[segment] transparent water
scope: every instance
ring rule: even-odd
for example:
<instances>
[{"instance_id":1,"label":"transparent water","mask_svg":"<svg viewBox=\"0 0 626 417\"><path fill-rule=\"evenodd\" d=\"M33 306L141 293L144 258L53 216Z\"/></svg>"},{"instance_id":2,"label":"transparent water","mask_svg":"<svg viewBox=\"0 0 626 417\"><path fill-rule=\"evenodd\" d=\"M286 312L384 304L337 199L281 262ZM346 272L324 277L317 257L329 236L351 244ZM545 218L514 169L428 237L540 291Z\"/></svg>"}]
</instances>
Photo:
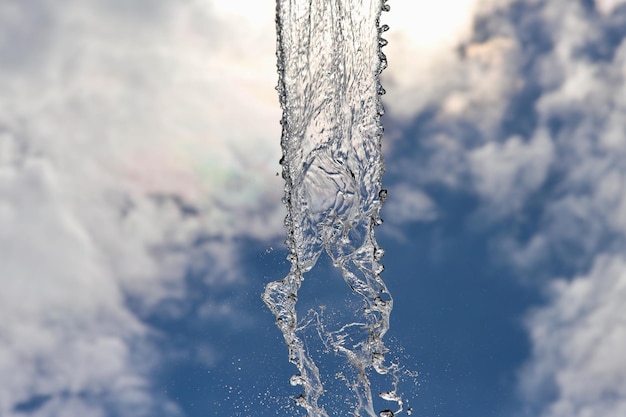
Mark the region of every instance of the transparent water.
<instances>
[{"instance_id":1,"label":"transparent water","mask_svg":"<svg viewBox=\"0 0 626 417\"><path fill-rule=\"evenodd\" d=\"M308 415L316 417L334 415L333 410L326 410L319 400L325 389L318 367L304 341L303 332L314 325L320 338L331 353L343 358L351 371L338 374L345 381L354 397L350 402L354 416L392 416L402 411L403 402L397 392L397 364L388 364L384 357L388 352L382 338L388 330L393 300L381 277L383 249L376 242L373 229L382 223L379 213L386 196L381 180L384 169L381 147L382 127L380 120L383 111L380 95L384 93L378 76L387 64L381 48L387 42L380 36L387 28L379 25L381 11L389 9L384 0L332 0L321 2L306 0L277 0L278 63L279 81L278 90L283 111L282 124L282 174L285 181L284 202L289 210L285 222L288 229L287 242L291 267L287 276L266 286L263 298L273 313L289 349L289 360L298 368L290 383L304 390L295 402L306 410ZM312 269L323 252L327 254L361 305L354 316L332 329L325 325L320 310L299 318L296 306L305 274ZM390 387L379 395L393 407L375 413L370 380L371 372L391 376Z\"/></svg>"}]
</instances>

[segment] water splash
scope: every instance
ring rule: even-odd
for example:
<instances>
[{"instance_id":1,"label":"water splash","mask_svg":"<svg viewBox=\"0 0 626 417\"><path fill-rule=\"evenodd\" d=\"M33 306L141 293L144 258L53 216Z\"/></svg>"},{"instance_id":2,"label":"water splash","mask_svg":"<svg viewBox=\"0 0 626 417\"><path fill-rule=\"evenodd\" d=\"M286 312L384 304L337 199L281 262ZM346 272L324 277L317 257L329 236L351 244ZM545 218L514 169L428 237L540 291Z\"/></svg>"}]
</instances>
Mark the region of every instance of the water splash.
<instances>
[{"instance_id":1,"label":"water splash","mask_svg":"<svg viewBox=\"0 0 626 417\"><path fill-rule=\"evenodd\" d=\"M384 252L375 240L374 227L382 223L379 213L386 196L381 180L384 167L381 150L382 127L380 120L383 110L380 97L384 92L378 77L387 64L381 49L387 42L380 36L388 27L378 25L381 11L389 9L384 0L333 0L322 2L307 0L277 0L278 63L279 81L278 90L283 111L282 123L282 175L286 182L284 199L288 212L285 222L288 229L287 243L291 268L287 276L266 286L263 299L272 311L289 349L289 359L299 370L291 379L291 385L303 387L303 394L296 398L296 403L306 409L309 416L324 417L329 414L318 402L324 390L318 367L305 347L301 333L312 320L298 321L296 304L305 273L313 268L322 252L326 251L350 288L362 301L361 314L335 331L327 331L319 321L320 336L334 352L345 357L355 372L347 381L355 395L354 416L376 416L368 374L371 369L382 375L393 374L393 389L382 393L380 398L397 403L398 410L381 410L380 416L392 416L402 411L403 402L397 391L397 365L385 365L386 347L382 339L388 329L393 300L380 276L384 268L380 262Z\"/></svg>"}]
</instances>

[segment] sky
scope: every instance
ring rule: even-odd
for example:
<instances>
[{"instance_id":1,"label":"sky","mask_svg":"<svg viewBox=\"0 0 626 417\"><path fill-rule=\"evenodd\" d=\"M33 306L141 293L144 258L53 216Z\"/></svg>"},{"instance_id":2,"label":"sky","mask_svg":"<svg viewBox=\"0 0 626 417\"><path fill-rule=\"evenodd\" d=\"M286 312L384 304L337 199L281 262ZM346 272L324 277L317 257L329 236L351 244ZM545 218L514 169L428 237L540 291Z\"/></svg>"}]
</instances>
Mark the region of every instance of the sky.
<instances>
[{"instance_id":1,"label":"sky","mask_svg":"<svg viewBox=\"0 0 626 417\"><path fill-rule=\"evenodd\" d=\"M284 276L287 270L280 170L280 109L276 92L274 2L267 0L66 0L0 1L0 415L10 417L162 417L302 415L291 398L299 392L288 384L294 370L274 319L259 297L266 283ZM626 0L389 0L391 11L385 14L388 66L384 73L385 186L389 191L377 237L386 252L384 277L395 300L388 339L391 357L418 377L406 376L400 387L417 417L623 417L626 413L626 276ZM301 289L300 304L342 306L344 286L324 259ZM332 375L332 354L325 357Z\"/></svg>"}]
</instances>

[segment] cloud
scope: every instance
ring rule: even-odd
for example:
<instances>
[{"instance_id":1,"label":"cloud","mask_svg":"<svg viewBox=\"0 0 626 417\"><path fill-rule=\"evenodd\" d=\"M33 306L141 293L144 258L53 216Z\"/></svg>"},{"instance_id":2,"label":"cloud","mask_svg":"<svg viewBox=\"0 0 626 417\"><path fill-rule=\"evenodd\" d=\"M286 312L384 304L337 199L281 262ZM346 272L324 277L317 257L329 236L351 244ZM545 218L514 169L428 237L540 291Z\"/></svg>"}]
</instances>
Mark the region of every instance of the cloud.
<instances>
[{"instance_id":1,"label":"cloud","mask_svg":"<svg viewBox=\"0 0 626 417\"><path fill-rule=\"evenodd\" d=\"M544 80L544 91L535 104L539 122L536 129L550 129L555 158L551 168L559 178L547 198L541 220L543 232L550 238L552 247L574 243L580 255L591 260L599 251L614 250L623 244L626 233L624 222L626 207L624 181L626 144L621 127L626 116L626 74L624 70L626 63L626 42L625 33L603 59L593 59L599 50L597 35L619 21L619 16L610 16L602 20L590 19L582 8L568 3L568 19L560 20L559 5L549 4L542 13L555 41L553 53L544 55L537 63L539 78Z\"/></svg>"},{"instance_id":2,"label":"cloud","mask_svg":"<svg viewBox=\"0 0 626 417\"><path fill-rule=\"evenodd\" d=\"M626 1L622 0L595 0L595 5L597 10L604 15L609 15L617 8L621 5L626 4Z\"/></svg>"},{"instance_id":3,"label":"cloud","mask_svg":"<svg viewBox=\"0 0 626 417\"><path fill-rule=\"evenodd\" d=\"M548 288L551 295L545 305L533 312L526 323L534 350L521 376L520 383L528 405L525 415L548 417L583 416L622 416L626 411L626 365L619 350L625 343L623 304L626 270L622 254L626 246L626 140L623 129L626 118L626 9L622 1L579 2L570 0L542 2L530 0L492 4L480 9L471 2L459 2L466 16L462 24L451 18L449 37L433 42L432 51L410 38L408 27L397 30L389 48L390 69L397 67L386 74L387 104L391 119L411 132L413 139L397 138L390 148L402 173L408 173L411 188L421 191L436 187L477 199L481 226L499 228L492 236L493 256L537 288ZM413 140L417 152L405 152L404 140Z\"/></svg>"},{"instance_id":4,"label":"cloud","mask_svg":"<svg viewBox=\"0 0 626 417\"><path fill-rule=\"evenodd\" d=\"M626 411L626 358L623 354L623 347L626 343L626 318L623 307L623 301L626 296L626 262L621 256L599 256L589 274L570 280L557 280L550 285L550 304L535 311L529 317L527 323L533 345L532 359L522 373L522 387L529 406L539 411L532 415L544 417L579 417L597 415L612 417L622 416Z\"/></svg>"},{"instance_id":5,"label":"cloud","mask_svg":"<svg viewBox=\"0 0 626 417\"><path fill-rule=\"evenodd\" d=\"M624 260L621 256L626 238L624 223L626 211L624 174L626 170L623 122L626 118L626 71L626 32L610 40L603 36L614 27L623 26L624 9L608 6L610 2L596 2L602 17L592 16L577 3L553 2L544 7L542 14L554 42L553 52L538 61L539 74L545 89L536 105L540 125L551 129L556 157L552 168L559 174L559 181L544 206L540 236L546 244L544 255L565 249L562 260L579 271L589 270L570 280L559 280L552 284L550 302L529 317L528 327L533 345L533 355L522 375L522 388L531 404L539 410L535 415L546 416L586 416L591 415L618 416L626 413L626 393L622 388L626 379L626 365L620 352L626 337L622 304L626 272Z\"/></svg>"},{"instance_id":6,"label":"cloud","mask_svg":"<svg viewBox=\"0 0 626 417\"><path fill-rule=\"evenodd\" d=\"M33 409L35 415L69 415L76 410L87 416L105 415L107 399L113 403L110 407L142 411L135 413L120 411L120 415L146 415L155 404L148 395L150 388L144 361L135 361L137 352L131 346L144 344L149 331L126 306L123 286L98 247L97 236L93 236L83 227L62 195L64 190L61 178L49 161L40 157L15 159L12 167L3 166L0 173L0 245L3 255L0 271L2 290L0 294L0 313L3 318L0 328L0 369L3 375L12 375L0 381L0 413L9 416L34 399L40 397L46 400ZM4 151L8 149L6 134L2 140ZM146 254L136 260L145 262Z\"/></svg>"},{"instance_id":7,"label":"cloud","mask_svg":"<svg viewBox=\"0 0 626 417\"><path fill-rule=\"evenodd\" d=\"M139 1L67 1L62 8L47 0L0 4L0 271L0 374L12 376L0 379L0 415L5 415L160 416L181 414L175 403L155 391L150 379L160 355L150 346L155 332L142 320L166 301L185 298L187 274L200 274L207 289L244 282L238 268L236 240L243 236L255 239L281 239L283 232L282 179L275 175L279 167L280 112L275 91L275 41L272 2L260 2L255 27L244 25L237 14L224 14L213 2Z\"/></svg>"},{"instance_id":8,"label":"cloud","mask_svg":"<svg viewBox=\"0 0 626 417\"><path fill-rule=\"evenodd\" d=\"M554 156L553 143L546 131L539 131L531 140L526 143L518 136L511 137L505 142L489 142L479 148L472 150L469 155L470 170L475 181L475 188L478 194L484 197L490 204L491 214L496 213L500 215L507 214L520 209L521 204L530 194L541 186L547 177L548 171Z\"/></svg>"},{"instance_id":9,"label":"cloud","mask_svg":"<svg viewBox=\"0 0 626 417\"><path fill-rule=\"evenodd\" d=\"M411 139L394 136L389 151L400 160L393 169L409 172L410 181L418 190L439 186L478 197L480 218L492 223L507 217L515 223L531 222L538 225L537 235L501 236L494 246L518 268L527 271L554 256L563 264L576 257L576 267L588 267L598 251L613 250L624 241L626 220L623 183L625 143L622 121L626 118L625 84L626 46L623 29L624 9L620 6L613 7L610 13L591 13L579 2L542 2L522 1L512 7L505 1L479 7L470 2L465 3L468 23L459 24L457 34L448 42L433 42L433 53L446 55L446 60L425 50L420 54L408 54L413 61L425 61L434 67L422 72L419 62L413 71L400 65L386 74L390 87L386 100L393 121L411 125L406 120L417 120ZM409 30L403 27L396 32L398 47L417 48L404 33ZM419 150L415 154L399 153L403 140L414 140ZM519 215L533 205L531 220Z\"/></svg>"},{"instance_id":10,"label":"cloud","mask_svg":"<svg viewBox=\"0 0 626 417\"><path fill-rule=\"evenodd\" d=\"M408 120L415 114L447 99L449 112L457 113L472 108L467 92L480 90L498 103L505 90L515 86L506 76L506 66L514 64L511 57L505 57L514 46L509 38L493 39L486 43L474 42L472 38L475 18L491 13L505 6L510 1L445 0L437 2L397 2L392 5L392 12L382 16L382 21L392 28L384 36L390 41L384 50L390 64L383 74L383 83L390 96L386 96L385 105L395 119ZM468 47L465 54L459 52L464 45ZM494 111L498 106L491 106Z\"/></svg>"},{"instance_id":11,"label":"cloud","mask_svg":"<svg viewBox=\"0 0 626 417\"><path fill-rule=\"evenodd\" d=\"M423 5L422 17L436 20L431 13L445 13L451 9L458 11L458 19L452 18L443 25L448 30L439 37L436 32L431 39L418 30L419 25L409 25L407 21L420 13L407 3L397 4L390 16L396 13L389 32L390 43L384 50L391 64L383 74L383 84L388 92L384 98L391 126L411 126L418 117L417 129L411 132L412 138L405 135L388 135L385 139L388 150L398 162L389 168L403 173L419 189L433 184L471 192L480 187L479 193L492 201L502 197L488 196L486 187L496 186L488 176L487 169L495 170L496 160L481 160L481 155L504 151L518 141L522 144L537 142L528 137L513 139L507 147L499 143L503 135L513 136L502 129L503 120L509 117L510 98L522 93L525 87L524 81L519 72L522 56L522 46L516 37L511 23L497 18L496 31L492 36L477 36L474 29L479 19L485 19L506 6L508 2L480 2L468 1L453 5L429 6ZM413 140L419 149L415 156L400 152L403 141ZM542 160L550 160L550 154L541 156ZM511 172L512 187L516 175ZM544 150L551 148L544 140ZM505 186L503 179L498 179L500 186ZM536 163L528 158L527 163ZM530 194L531 190L526 190L525 195Z\"/></svg>"},{"instance_id":12,"label":"cloud","mask_svg":"<svg viewBox=\"0 0 626 417\"><path fill-rule=\"evenodd\" d=\"M398 226L409 222L422 221L431 221L437 218L436 206L430 197L423 192L407 184L401 184L391 189L391 194L384 207L383 215L388 222Z\"/></svg>"},{"instance_id":13,"label":"cloud","mask_svg":"<svg viewBox=\"0 0 626 417\"><path fill-rule=\"evenodd\" d=\"M177 415L176 405L152 391L150 376L157 353L150 350L151 329L141 320L165 301L185 298L187 273L200 274L207 288L243 282L237 268L237 238L282 239L284 211L280 204L283 182L278 173L280 117L276 94L274 4L266 0L240 7L227 2L125 1L66 1L62 9L49 0L0 3L0 286L0 375L15 375L0 380L0 414L10 416L28 408L30 415L104 415L115 408L120 416ZM423 191L434 184L477 195L487 213L508 222L539 192L548 197L537 213L538 233L524 239L501 240L512 264L521 269L538 264L561 247L575 244L593 270L583 278L559 283L552 302L541 311L558 313L576 281L618 283L618 278L601 278L622 267L609 255L620 250L626 230L624 143L626 42L603 39L623 27L624 1L596 0L597 15L570 1L520 2L524 14L513 20L508 1L395 2L384 18L391 25L386 50L390 64L384 75L386 106L393 122L407 125L417 115L429 115L418 141L425 156L405 155L397 165L411 172L385 206L387 220L398 222L436 220L438 204ZM532 336L544 326L563 327L565 341L584 330L540 312L528 323ZM556 371L566 376L572 363L551 340L544 347L538 339L531 370L555 354L566 358ZM570 401L575 389L565 383L547 405ZM524 383L529 393L549 379L529 370ZM220 304L206 303L201 314L233 314ZM610 291L589 288L595 298L614 306ZM596 393L611 392L606 379L597 378ZM220 354L205 346L205 362L212 363ZM607 317L608 335L617 332L617 321ZM579 398L598 408L600 395ZM571 253L564 251L563 262L571 262ZM531 119L517 120L526 112Z\"/></svg>"}]
</instances>

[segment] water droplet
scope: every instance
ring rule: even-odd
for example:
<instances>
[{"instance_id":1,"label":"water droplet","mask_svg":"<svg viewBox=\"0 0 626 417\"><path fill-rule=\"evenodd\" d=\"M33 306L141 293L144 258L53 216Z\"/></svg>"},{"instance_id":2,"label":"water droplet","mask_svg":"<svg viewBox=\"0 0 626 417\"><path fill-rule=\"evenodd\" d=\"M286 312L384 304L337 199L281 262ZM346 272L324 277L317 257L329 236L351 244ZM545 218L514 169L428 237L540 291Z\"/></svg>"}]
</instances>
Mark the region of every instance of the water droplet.
<instances>
[{"instance_id":1,"label":"water droplet","mask_svg":"<svg viewBox=\"0 0 626 417\"><path fill-rule=\"evenodd\" d=\"M378 72L379 70L379 74L383 72L388 66L388 62L386 59L386 57L381 57Z\"/></svg>"},{"instance_id":2,"label":"water droplet","mask_svg":"<svg viewBox=\"0 0 626 417\"><path fill-rule=\"evenodd\" d=\"M379 196L380 200L384 203L387 200L388 192L386 189L381 189L379 192Z\"/></svg>"},{"instance_id":3,"label":"water droplet","mask_svg":"<svg viewBox=\"0 0 626 417\"><path fill-rule=\"evenodd\" d=\"M305 379L299 374L294 374L290 379L290 384L293 386L304 385L305 383Z\"/></svg>"},{"instance_id":4,"label":"water droplet","mask_svg":"<svg viewBox=\"0 0 626 417\"><path fill-rule=\"evenodd\" d=\"M300 406L306 408L307 408L307 403L305 398L304 395L300 394L295 400L295 403Z\"/></svg>"},{"instance_id":5,"label":"water droplet","mask_svg":"<svg viewBox=\"0 0 626 417\"><path fill-rule=\"evenodd\" d=\"M383 24L380 28L381 33L382 32L385 32L389 30L389 26L387 24Z\"/></svg>"},{"instance_id":6,"label":"water droplet","mask_svg":"<svg viewBox=\"0 0 626 417\"><path fill-rule=\"evenodd\" d=\"M407 415L412 415L412 411L413 412L412 408L408 408L407 411Z\"/></svg>"},{"instance_id":7,"label":"water droplet","mask_svg":"<svg viewBox=\"0 0 626 417\"><path fill-rule=\"evenodd\" d=\"M381 417L394 417L394 415L393 411L387 409L380 412L379 415Z\"/></svg>"},{"instance_id":8,"label":"water droplet","mask_svg":"<svg viewBox=\"0 0 626 417\"><path fill-rule=\"evenodd\" d=\"M399 399L398 395L393 391L389 391L391 392L383 392L379 394L380 398L381 398L387 401L398 401Z\"/></svg>"}]
</instances>

